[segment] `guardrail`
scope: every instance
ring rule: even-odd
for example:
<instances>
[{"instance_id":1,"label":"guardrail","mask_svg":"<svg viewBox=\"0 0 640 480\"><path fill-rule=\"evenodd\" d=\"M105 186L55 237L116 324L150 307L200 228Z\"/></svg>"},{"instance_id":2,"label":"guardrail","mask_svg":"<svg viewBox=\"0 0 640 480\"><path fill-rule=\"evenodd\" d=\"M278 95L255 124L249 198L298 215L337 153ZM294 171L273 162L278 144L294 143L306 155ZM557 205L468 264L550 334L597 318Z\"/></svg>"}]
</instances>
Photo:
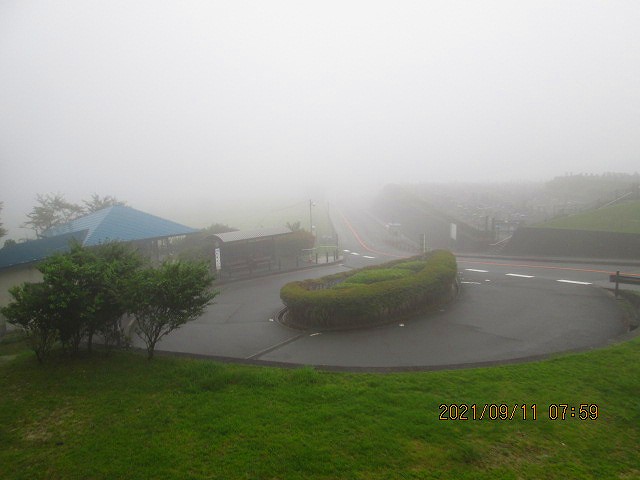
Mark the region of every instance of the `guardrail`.
<instances>
[{"instance_id":1,"label":"guardrail","mask_svg":"<svg viewBox=\"0 0 640 480\"><path fill-rule=\"evenodd\" d=\"M621 275L619 270L615 274L611 274L609 278L611 282L615 282L615 296L618 297L619 287L619 283L627 284L640 285L640 276L630 275Z\"/></svg>"}]
</instances>

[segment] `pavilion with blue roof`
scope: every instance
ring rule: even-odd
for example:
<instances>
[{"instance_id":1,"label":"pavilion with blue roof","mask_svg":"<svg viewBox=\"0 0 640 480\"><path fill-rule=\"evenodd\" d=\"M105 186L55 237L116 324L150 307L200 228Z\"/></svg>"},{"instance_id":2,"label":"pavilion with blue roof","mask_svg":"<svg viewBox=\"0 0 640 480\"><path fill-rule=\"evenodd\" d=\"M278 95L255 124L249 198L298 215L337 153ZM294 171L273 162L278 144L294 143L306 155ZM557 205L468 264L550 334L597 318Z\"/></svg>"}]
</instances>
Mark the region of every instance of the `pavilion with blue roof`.
<instances>
[{"instance_id":1,"label":"pavilion with blue roof","mask_svg":"<svg viewBox=\"0 0 640 480\"><path fill-rule=\"evenodd\" d=\"M198 232L199 230L137 210L131 207L118 205L109 207L76 219L65 224L56 226L44 232L40 239L12 245L0 249L0 269L33 263L43 259L55 253L68 251L70 241L74 240L85 246L93 246L112 241L133 242L139 246L144 244L157 251L158 244L171 237L176 237Z\"/></svg>"}]
</instances>

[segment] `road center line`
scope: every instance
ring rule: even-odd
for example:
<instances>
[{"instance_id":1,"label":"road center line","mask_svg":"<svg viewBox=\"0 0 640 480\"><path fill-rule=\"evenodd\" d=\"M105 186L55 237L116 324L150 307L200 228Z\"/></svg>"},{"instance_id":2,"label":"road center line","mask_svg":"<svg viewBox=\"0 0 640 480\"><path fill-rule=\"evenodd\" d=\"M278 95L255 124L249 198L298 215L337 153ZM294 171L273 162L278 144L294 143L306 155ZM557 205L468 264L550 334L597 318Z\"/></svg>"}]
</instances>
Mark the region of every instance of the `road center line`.
<instances>
[{"instance_id":1,"label":"road center line","mask_svg":"<svg viewBox=\"0 0 640 480\"><path fill-rule=\"evenodd\" d=\"M556 270L602 273L610 274L611 273L615 273L608 270L592 269L572 267L563 267L548 265L542 265L524 264L481 261L457 259L458 263L474 264L479 265L489 265L500 266L515 267L532 268ZM637 275L637 273L625 273L621 272L621 274L628 275Z\"/></svg>"},{"instance_id":2,"label":"road center line","mask_svg":"<svg viewBox=\"0 0 640 480\"><path fill-rule=\"evenodd\" d=\"M528 275L518 274L507 273L506 276L518 277L523 278L535 278L535 276Z\"/></svg>"},{"instance_id":3,"label":"road center line","mask_svg":"<svg viewBox=\"0 0 640 480\"><path fill-rule=\"evenodd\" d=\"M368 246L362 239L358 233L353 226L346 217L342 211L338 210L339 215L342 217L343 222L351 232L358 243L366 250L370 252L385 256L393 257L398 258L407 258L407 256L396 255L394 254L382 252L374 249Z\"/></svg>"},{"instance_id":4,"label":"road center line","mask_svg":"<svg viewBox=\"0 0 640 480\"><path fill-rule=\"evenodd\" d=\"M488 273L488 271L486 270L476 269L466 268L465 270L467 271L483 273Z\"/></svg>"},{"instance_id":5,"label":"road center line","mask_svg":"<svg viewBox=\"0 0 640 480\"><path fill-rule=\"evenodd\" d=\"M283 341L272 346L262 350L252 355L244 358L247 360L256 359L261 356L266 354L288 344L297 340L306 335L307 334L303 333L290 338Z\"/></svg>"},{"instance_id":6,"label":"road center line","mask_svg":"<svg viewBox=\"0 0 640 480\"><path fill-rule=\"evenodd\" d=\"M589 282L576 281L560 279L561 280L557 280L557 282L568 283L573 284L585 285L589 285L593 284Z\"/></svg>"}]
</instances>

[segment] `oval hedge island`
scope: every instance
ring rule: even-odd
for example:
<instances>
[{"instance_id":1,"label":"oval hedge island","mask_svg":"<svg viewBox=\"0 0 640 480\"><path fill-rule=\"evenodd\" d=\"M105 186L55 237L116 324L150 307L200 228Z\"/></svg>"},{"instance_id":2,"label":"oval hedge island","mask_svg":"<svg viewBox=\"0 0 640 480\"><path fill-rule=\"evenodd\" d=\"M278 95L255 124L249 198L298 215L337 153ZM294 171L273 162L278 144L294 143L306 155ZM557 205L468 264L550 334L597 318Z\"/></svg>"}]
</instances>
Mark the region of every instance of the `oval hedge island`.
<instances>
[{"instance_id":1,"label":"oval hedge island","mask_svg":"<svg viewBox=\"0 0 640 480\"><path fill-rule=\"evenodd\" d=\"M281 288L280 296L287 309L282 319L284 323L297 328L343 329L370 326L391 322L445 303L454 296L456 291L457 265L455 257L452 253L444 250L437 250L427 254L314 279L288 283Z\"/></svg>"}]
</instances>

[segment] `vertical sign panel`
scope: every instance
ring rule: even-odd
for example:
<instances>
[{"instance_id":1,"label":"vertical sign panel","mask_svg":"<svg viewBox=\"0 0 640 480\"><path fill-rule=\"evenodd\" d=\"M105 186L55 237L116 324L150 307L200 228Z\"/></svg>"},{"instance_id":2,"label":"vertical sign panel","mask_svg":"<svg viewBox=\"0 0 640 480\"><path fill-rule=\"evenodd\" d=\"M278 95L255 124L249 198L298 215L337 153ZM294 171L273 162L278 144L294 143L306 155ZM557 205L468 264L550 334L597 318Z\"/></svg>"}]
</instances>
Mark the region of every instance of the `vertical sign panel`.
<instances>
[{"instance_id":1,"label":"vertical sign panel","mask_svg":"<svg viewBox=\"0 0 640 480\"><path fill-rule=\"evenodd\" d=\"M455 223L451 223L450 226L450 236L453 241L457 240L457 226Z\"/></svg>"},{"instance_id":2,"label":"vertical sign panel","mask_svg":"<svg viewBox=\"0 0 640 480\"><path fill-rule=\"evenodd\" d=\"M215 251L215 259L216 271L219 271L221 268L221 253L220 248L216 248Z\"/></svg>"}]
</instances>

